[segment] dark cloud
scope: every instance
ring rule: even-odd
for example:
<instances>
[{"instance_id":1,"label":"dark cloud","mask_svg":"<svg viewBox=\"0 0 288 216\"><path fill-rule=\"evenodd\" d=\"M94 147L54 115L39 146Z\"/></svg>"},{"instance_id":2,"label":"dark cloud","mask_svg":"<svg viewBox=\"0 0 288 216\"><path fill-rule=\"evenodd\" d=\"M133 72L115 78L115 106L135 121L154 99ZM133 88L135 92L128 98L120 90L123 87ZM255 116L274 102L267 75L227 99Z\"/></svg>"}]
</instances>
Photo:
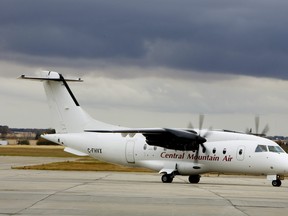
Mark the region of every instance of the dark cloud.
<instances>
[{"instance_id":1,"label":"dark cloud","mask_svg":"<svg viewBox=\"0 0 288 216\"><path fill-rule=\"evenodd\" d=\"M37 58L37 64L41 65L41 58L60 58L73 60L78 59L86 59L116 64L124 64L144 66L160 66L191 71L226 73L273 77L288 79L288 45L287 41L288 33L287 25L288 15L287 10L288 2L283 0L267 1L263 0L247 1L221 0L217 1L211 0L192 1L188 0L148 0L144 1L126 0L119 1L109 0L85 0L81 1L71 0L51 0L47 1L35 0L18 1L14 0L1 0L0 5L0 58L5 60L17 55L17 60L25 62Z\"/></svg>"}]
</instances>

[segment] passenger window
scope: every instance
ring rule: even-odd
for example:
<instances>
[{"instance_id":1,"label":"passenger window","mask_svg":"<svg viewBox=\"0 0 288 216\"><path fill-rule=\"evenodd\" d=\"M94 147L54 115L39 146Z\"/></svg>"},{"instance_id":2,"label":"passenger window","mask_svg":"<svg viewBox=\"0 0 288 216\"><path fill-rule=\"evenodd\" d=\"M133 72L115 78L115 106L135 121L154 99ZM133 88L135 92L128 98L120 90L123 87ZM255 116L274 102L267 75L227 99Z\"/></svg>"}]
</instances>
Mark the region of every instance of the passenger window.
<instances>
[{"instance_id":1,"label":"passenger window","mask_svg":"<svg viewBox=\"0 0 288 216\"><path fill-rule=\"evenodd\" d=\"M255 152L267 152L268 150L267 151L267 146L265 145L258 145L255 150Z\"/></svg>"},{"instance_id":2,"label":"passenger window","mask_svg":"<svg viewBox=\"0 0 288 216\"><path fill-rule=\"evenodd\" d=\"M242 155L243 151L241 148L239 151L239 155Z\"/></svg>"},{"instance_id":3,"label":"passenger window","mask_svg":"<svg viewBox=\"0 0 288 216\"><path fill-rule=\"evenodd\" d=\"M226 152L226 148L223 149L223 154L226 154L227 150Z\"/></svg>"},{"instance_id":4,"label":"passenger window","mask_svg":"<svg viewBox=\"0 0 288 216\"><path fill-rule=\"evenodd\" d=\"M214 155L216 152L216 148L213 148L213 151L212 151Z\"/></svg>"}]
</instances>

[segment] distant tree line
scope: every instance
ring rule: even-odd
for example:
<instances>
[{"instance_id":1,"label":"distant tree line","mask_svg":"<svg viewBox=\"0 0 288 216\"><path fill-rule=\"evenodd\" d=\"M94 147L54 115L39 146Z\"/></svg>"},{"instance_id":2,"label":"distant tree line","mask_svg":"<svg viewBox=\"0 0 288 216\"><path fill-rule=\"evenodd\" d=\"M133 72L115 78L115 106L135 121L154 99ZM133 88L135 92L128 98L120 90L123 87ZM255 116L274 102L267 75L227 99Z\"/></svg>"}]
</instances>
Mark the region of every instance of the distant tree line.
<instances>
[{"instance_id":1,"label":"distant tree line","mask_svg":"<svg viewBox=\"0 0 288 216\"><path fill-rule=\"evenodd\" d=\"M52 134L56 133L55 129L50 129L52 128L46 129L28 128L10 128L7 126L1 126L0 124L0 130L1 138L6 138L8 133L20 133L29 132L34 133L36 134L35 139L40 139L38 138L42 135L40 134Z\"/></svg>"},{"instance_id":2,"label":"distant tree line","mask_svg":"<svg viewBox=\"0 0 288 216\"><path fill-rule=\"evenodd\" d=\"M1 138L4 139L5 139L7 135L10 131L9 127L7 126L1 126L0 124L0 128Z\"/></svg>"}]
</instances>

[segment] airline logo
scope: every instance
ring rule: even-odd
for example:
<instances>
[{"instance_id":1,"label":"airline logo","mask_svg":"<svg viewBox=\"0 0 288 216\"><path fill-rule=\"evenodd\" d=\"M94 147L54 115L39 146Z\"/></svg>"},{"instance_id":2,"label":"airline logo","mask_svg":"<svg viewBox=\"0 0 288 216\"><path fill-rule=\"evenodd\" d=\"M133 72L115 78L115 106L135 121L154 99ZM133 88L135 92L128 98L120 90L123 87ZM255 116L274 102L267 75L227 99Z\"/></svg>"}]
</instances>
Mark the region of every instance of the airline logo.
<instances>
[{"instance_id":1,"label":"airline logo","mask_svg":"<svg viewBox=\"0 0 288 216\"><path fill-rule=\"evenodd\" d=\"M184 152L182 153L172 153L162 152L160 155L161 158L170 159L180 159L195 160L212 161L225 161L230 162L234 159L233 158L231 155L226 155L222 158L218 157L220 156L212 155L198 155L198 156L194 153L188 153L188 154Z\"/></svg>"}]
</instances>

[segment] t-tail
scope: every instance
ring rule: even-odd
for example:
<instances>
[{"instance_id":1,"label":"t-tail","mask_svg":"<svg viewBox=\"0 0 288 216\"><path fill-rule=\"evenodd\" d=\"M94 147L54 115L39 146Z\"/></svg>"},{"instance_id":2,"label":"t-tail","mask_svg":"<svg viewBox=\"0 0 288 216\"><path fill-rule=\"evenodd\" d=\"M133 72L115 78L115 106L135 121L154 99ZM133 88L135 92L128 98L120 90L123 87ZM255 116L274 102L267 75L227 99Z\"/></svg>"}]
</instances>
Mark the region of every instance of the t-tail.
<instances>
[{"instance_id":1,"label":"t-tail","mask_svg":"<svg viewBox=\"0 0 288 216\"><path fill-rule=\"evenodd\" d=\"M86 128L101 129L114 129L119 127L101 122L94 119L83 110L80 106L76 98L67 83L68 81L75 82L82 82L82 79L66 79L60 74L56 72L48 71L42 71L40 75L35 77L23 75L19 78L26 79L43 81L44 86L46 95L48 100L48 104L52 115L52 125L55 129L57 133L76 133L83 132Z\"/></svg>"}]
</instances>

